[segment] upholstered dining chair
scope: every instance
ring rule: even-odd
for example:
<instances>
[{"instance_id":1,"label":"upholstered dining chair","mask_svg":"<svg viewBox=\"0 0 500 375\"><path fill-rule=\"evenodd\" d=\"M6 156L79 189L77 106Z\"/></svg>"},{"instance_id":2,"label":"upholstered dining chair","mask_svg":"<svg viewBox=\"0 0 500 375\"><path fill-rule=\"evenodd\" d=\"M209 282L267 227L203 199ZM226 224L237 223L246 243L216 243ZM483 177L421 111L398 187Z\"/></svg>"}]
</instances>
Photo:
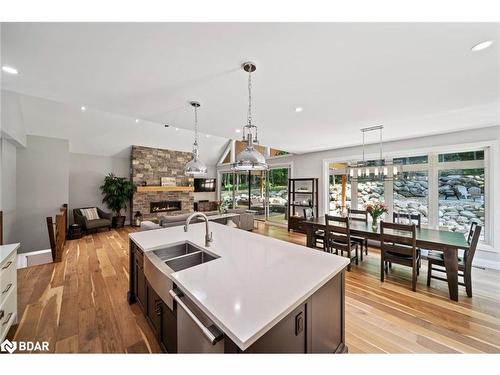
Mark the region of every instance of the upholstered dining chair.
<instances>
[{"instance_id":1,"label":"upholstered dining chair","mask_svg":"<svg viewBox=\"0 0 500 375\"><path fill-rule=\"evenodd\" d=\"M458 276L463 278L463 282L459 282L459 285L465 286L467 295L468 297L472 297L472 282L471 275L472 263L480 237L482 227L473 221L470 228L467 241L470 247L465 251L463 257L458 257ZM432 275L432 272L446 273L443 253L438 251L429 251L427 256L428 262L427 282L427 286L431 286L431 279L436 279L444 281L448 281L446 278Z\"/></svg>"},{"instance_id":2,"label":"upholstered dining chair","mask_svg":"<svg viewBox=\"0 0 500 375\"><path fill-rule=\"evenodd\" d=\"M412 268L412 290L416 292L416 283L419 272L420 256L420 251L416 246L416 225L412 224L408 225L392 223L381 221L381 252L380 275L381 280L383 283L385 274L388 273L387 262L403 265Z\"/></svg>"}]
</instances>

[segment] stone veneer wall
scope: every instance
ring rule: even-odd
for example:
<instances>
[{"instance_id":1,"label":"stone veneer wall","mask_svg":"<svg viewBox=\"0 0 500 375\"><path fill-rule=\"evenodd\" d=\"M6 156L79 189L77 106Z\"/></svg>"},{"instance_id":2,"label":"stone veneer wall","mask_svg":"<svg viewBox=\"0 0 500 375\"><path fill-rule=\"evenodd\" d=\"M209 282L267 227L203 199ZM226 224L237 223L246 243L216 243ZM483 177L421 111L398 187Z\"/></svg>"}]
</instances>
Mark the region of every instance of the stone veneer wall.
<instances>
[{"instance_id":1,"label":"stone veneer wall","mask_svg":"<svg viewBox=\"0 0 500 375\"><path fill-rule=\"evenodd\" d=\"M135 186L142 186L145 181L148 186L157 186L161 185L161 177L172 177L176 179L176 185L180 186L193 185L193 179L189 178L184 175L184 166L192 157L192 153L179 151L153 148L138 146L133 145L131 155L131 177L132 181ZM194 204L194 192L134 192L132 203L132 214L139 210L142 214L144 219L149 219L167 215L176 215L193 212ZM150 213L150 202L164 200L181 201L182 210L178 211L154 213Z\"/></svg>"}]
</instances>

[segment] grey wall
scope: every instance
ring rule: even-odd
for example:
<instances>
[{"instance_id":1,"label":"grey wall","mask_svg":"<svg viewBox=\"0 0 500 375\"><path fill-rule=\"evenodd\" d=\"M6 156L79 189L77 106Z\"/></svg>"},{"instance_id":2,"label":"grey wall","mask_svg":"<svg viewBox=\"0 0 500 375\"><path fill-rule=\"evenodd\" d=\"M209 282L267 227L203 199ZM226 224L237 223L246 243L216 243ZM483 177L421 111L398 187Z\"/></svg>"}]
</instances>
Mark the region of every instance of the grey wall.
<instances>
[{"instance_id":1,"label":"grey wall","mask_svg":"<svg viewBox=\"0 0 500 375\"><path fill-rule=\"evenodd\" d=\"M1 193L3 216L3 225L4 243L6 244L14 242L14 232L16 217L16 147L14 143L4 138L1 141Z\"/></svg>"},{"instance_id":2,"label":"grey wall","mask_svg":"<svg viewBox=\"0 0 500 375\"><path fill-rule=\"evenodd\" d=\"M74 208L94 206L99 207L106 211L110 211L102 202L102 196L99 188L107 174L112 173L120 177L125 177L130 178L130 156L124 157L112 157L73 153L69 153L69 158L70 162L69 169L69 196L70 222L72 219L72 209ZM127 219L129 219L129 211L127 208Z\"/></svg>"},{"instance_id":3,"label":"grey wall","mask_svg":"<svg viewBox=\"0 0 500 375\"><path fill-rule=\"evenodd\" d=\"M20 253L39 250L50 248L49 243L45 218L56 214L63 203L69 203L69 142L65 140L34 136L27 136L27 148L21 148L17 150L16 207L17 205L15 232L15 240L21 243Z\"/></svg>"}]
</instances>

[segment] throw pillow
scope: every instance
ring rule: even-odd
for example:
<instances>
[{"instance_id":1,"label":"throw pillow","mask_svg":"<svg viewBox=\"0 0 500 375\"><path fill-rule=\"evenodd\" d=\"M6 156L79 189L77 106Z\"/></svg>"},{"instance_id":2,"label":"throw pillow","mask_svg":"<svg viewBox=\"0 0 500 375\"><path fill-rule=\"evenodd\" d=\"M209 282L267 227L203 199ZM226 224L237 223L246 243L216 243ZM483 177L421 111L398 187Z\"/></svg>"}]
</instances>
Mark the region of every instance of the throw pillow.
<instances>
[{"instance_id":1,"label":"throw pillow","mask_svg":"<svg viewBox=\"0 0 500 375\"><path fill-rule=\"evenodd\" d=\"M95 207L93 208L82 209L80 210L83 216L85 216L86 219L90 221L91 220L99 219L99 216L96 208Z\"/></svg>"}]
</instances>

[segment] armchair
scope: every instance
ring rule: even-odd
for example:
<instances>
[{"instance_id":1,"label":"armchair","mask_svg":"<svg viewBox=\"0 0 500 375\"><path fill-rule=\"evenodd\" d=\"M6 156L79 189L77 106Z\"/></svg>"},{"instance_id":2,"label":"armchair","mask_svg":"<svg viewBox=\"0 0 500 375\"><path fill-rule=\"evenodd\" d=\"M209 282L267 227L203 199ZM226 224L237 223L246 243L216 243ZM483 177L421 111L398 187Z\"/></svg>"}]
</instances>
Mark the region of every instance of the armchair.
<instances>
[{"instance_id":1,"label":"armchair","mask_svg":"<svg viewBox=\"0 0 500 375\"><path fill-rule=\"evenodd\" d=\"M78 224L87 232L90 230L97 230L101 228L106 228L111 229L112 221L112 214L104 211L97 207L87 207L81 208L73 209L73 216L74 222ZM96 208L99 218L97 219L89 220L82 214L81 210L87 208Z\"/></svg>"}]
</instances>

